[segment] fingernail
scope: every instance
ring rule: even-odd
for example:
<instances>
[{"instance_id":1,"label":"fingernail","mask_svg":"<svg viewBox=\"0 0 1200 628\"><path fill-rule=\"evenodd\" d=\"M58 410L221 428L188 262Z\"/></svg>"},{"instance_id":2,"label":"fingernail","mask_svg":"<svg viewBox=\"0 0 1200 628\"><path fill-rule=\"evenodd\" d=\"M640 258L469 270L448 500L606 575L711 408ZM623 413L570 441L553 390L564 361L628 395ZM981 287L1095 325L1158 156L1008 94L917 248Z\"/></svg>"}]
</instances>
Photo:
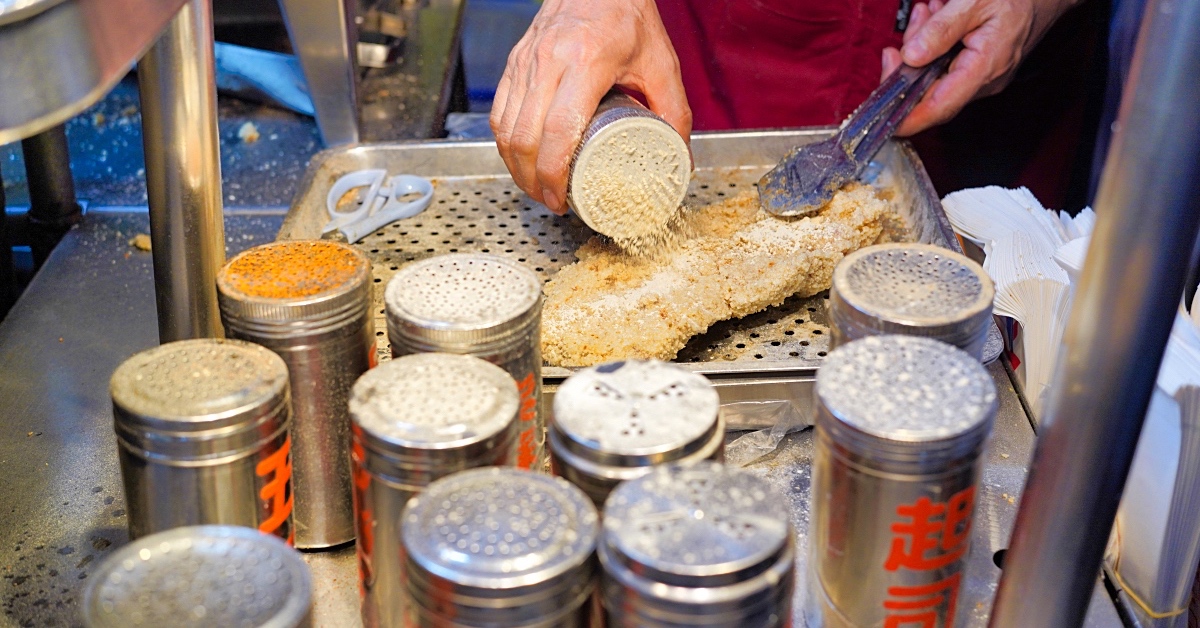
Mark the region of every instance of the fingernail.
<instances>
[{"instance_id":1,"label":"fingernail","mask_svg":"<svg viewBox=\"0 0 1200 628\"><path fill-rule=\"evenodd\" d=\"M542 188L544 203L550 210L557 210L560 206L560 202L555 193L548 188Z\"/></svg>"},{"instance_id":2,"label":"fingernail","mask_svg":"<svg viewBox=\"0 0 1200 628\"><path fill-rule=\"evenodd\" d=\"M914 40L903 47L901 54L905 63L911 66L918 66L923 65L921 62L926 53L924 46L918 43Z\"/></svg>"}]
</instances>

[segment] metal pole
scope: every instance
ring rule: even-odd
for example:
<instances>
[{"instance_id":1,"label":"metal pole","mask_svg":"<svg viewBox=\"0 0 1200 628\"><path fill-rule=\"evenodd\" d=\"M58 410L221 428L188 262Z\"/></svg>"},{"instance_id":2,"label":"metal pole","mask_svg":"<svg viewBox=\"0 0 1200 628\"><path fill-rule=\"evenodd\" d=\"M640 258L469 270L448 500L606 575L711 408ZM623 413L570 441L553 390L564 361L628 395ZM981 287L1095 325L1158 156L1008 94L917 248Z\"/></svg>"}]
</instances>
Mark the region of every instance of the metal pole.
<instances>
[{"instance_id":1,"label":"metal pole","mask_svg":"<svg viewBox=\"0 0 1200 628\"><path fill-rule=\"evenodd\" d=\"M27 176L30 200L30 208L28 214L30 244L36 267L40 267L66 231L81 220L82 214L81 207L77 201L70 163L69 149L65 126L58 125L21 141Z\"/></svg>"},{"instance_id":2,"label":"metal pole","mask_svg":"<svg viewBox=\"0 0 1200 628\"><path fill-rule=\"evenodd\" d=\"M991 619L991 626L1028 628L1080 626L1086 612L1184 282L1200 214L1200 1L1156 0L1148 4L1096 205L1098 220L1059 359L1059 365L1013 533Z\"/></svg>"},{"instance_id":3,"label":"metal pole","mask_svg":"<svg viewBox=\"0 0 1200 628\"><path fill-rule=\"evenodd\" d=\"M198 337L221 337L223 333L217 306L215 277L225 258L215 83L211 0L191 0L169 24L165 32L138 64L153 259L160 337L161 342Z\"/></svg>"}]
</instances>

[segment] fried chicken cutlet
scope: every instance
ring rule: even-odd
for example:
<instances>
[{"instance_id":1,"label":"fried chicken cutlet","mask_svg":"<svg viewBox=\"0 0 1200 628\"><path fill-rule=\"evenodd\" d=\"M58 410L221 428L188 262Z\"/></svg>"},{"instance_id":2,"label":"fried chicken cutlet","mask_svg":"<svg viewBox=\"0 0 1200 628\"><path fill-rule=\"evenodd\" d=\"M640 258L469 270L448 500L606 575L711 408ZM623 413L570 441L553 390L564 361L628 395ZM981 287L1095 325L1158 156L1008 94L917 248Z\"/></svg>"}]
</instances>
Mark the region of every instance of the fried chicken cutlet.
<instances>
[{"instance_id":1,"label":"fried chicken cutlet","mask_svg":"<svg viewBox=\"0 0 1200 628\"><path fill-rule=\"evenodd\" d=\"M890 208L871 187L858 185L845 188L816 216L791 219L771 216L759 208L756 191L746 192L692 213L686 226L688 237L656 258L633 257L595 237L577 250L579 261L560 270L546 286L541 335L543 359L552 366L584 367L618 359L641 358L673 359L692 336L705 332L714 322L747 315L778 304L793 295L808 296L829 288L834 265L845 255L877 241Z\"/></svg>"}]
</instances>

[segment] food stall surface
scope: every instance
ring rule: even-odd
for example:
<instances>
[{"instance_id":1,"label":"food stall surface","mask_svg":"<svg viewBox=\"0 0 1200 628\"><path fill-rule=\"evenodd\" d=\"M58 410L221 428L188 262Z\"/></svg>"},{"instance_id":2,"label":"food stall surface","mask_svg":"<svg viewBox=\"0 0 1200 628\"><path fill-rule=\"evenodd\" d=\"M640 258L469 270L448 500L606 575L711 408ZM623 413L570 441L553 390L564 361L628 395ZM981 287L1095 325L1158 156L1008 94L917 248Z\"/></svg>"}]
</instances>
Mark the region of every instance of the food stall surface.
<instances>
[{"instance_id":1,"label":"food stall surface","mask_svg":"<svg viewBox=\"0 0 1200 628\"><path fill-rule=\"evenodd\" d=\"M67 235L0 329L0 416L0 464L5 476L0 517L0 626L78 625L78 600L95 563L128 539L107 382L113 370L124 358L157 342L150 254L130 245L129 240L149 229L145 212L126 211L91 210L84 224ZM984 626L1000 571L993 562L996 552L1006 547L1033 442L1033 431L1004 370L997 363L989 367L1000 391L1001 409L986 459L963 605L966 626ZM352 547L306 555L315 580L314 608L317 625L355 625L358 621L357 568ZM780 450L751 467L789 495L802 546L806 537L812 439L810 430L788 436ZM284 217L280 212L226 212L226 235L230 254L273 239ZM1102 627L1121 625L1110 599L1098 584L1086 625Z\"/></svg>"}]
</instances>

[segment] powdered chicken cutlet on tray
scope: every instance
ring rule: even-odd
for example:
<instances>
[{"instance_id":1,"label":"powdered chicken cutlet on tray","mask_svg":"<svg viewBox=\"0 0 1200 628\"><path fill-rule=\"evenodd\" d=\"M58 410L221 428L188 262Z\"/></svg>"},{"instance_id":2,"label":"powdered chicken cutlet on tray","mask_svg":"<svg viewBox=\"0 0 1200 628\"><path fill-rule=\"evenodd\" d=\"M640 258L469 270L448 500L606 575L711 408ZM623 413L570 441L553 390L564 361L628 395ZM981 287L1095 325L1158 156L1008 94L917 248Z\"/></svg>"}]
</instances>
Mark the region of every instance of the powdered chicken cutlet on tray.
<instances>
[{"instance_id":1,"label":"powdered chicken cutlet on tray","mask_svg":"<svg viewBox=\"0 0 1200 628\"><path fill-rule=\"evenodd\" d=\"M673 359L690 339L718 321L745 316L780 303L792 295L810 296L829 288L834 267L845 255L877 241L891 212L887 203L868 185L852 185L842 190L815 216L789 219L771 216L760 209L756 192L750 191L695 211L686 218L685 237L675 246L653 259L632 257L595 237L577 250L579 261L560 270L546 285L541 333L544 362L552 366L585 367L616 359L643 358Z\"/></svg>"}]
</instances>

